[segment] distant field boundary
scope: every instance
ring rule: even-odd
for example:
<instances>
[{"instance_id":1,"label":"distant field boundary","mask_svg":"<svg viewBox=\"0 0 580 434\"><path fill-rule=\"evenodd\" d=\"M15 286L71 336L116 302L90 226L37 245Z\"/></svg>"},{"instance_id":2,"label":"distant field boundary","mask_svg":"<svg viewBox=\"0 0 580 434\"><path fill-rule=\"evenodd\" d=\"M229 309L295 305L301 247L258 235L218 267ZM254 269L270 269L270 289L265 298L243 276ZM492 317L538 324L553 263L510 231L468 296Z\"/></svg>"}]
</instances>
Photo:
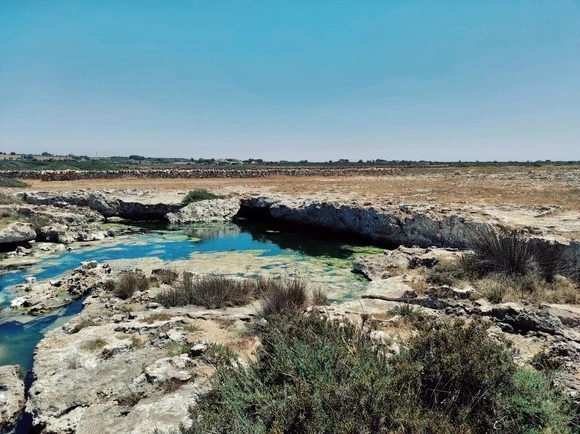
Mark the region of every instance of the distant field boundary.
<instances>
[{"instance_id":1,"label":"distant field boundary","mask_svg":"<svg viewBox=\"0 0 580 434\"><path fill-rule=\"evenodd\" d=\"M85 171L75 170L0 170L0 178L32 179L46 181L64 181L90 179L152 178L169 178L173 179L186 178L198 179L209 178L260 178L278 176L302 177L313 176L335 177L342 176L384 176L401 175L402 171L397 168L287 168L238 170L234 169L146 169L138 170L134 169L126 170L90 170Z\"/></svg>"}]
</instances>

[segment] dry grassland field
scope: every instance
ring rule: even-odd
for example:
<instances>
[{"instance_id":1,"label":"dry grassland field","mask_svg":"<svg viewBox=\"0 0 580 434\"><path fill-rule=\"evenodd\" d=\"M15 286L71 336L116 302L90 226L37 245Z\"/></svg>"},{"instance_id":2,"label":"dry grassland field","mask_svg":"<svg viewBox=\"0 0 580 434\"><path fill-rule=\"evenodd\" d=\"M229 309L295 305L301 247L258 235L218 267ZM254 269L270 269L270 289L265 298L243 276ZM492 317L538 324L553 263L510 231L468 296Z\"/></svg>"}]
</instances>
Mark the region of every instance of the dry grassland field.
<instances>
[{"instance_id":1,"label":"dry grassland field","mask_svg":"<svg viewBox=\"0 0 580 434\"><path fill-rule=\"evenodd\" d=\"M400 204L424 204L432 206L443 212L456 212L460 214L496 218L501 222L516 226L536 225L545 226L549 233L560 233L566 237L578 237L580 233L580 166L511 167L479 167L471 169L444 168L404 170L401 176L375 177L276 177L252 179L153 179L131 178L110 180L106 179L47 182L29 179L29 190L67 191L80 189L103 190L118 190L129 189L146 190L155 196L182 195L189 190L206 189L214 193L224 195L266 195L280 193L303 197L316 196L335 199L341 202L379 207L389 207Z\"/></svg>"},{"instance_id":2,"label":"dry grassland field","mask_svg":"<svg viewBox=\"0 0 580 434\"><path fill-rule=\"evenodd\" d=\"M201 188L228 193L259 194L282 193L300 196L316 194L335 195L348 198L367 199L378 205L383 201L398 201L415 203L426 202L445 204L484 204L524 206L549 205L563 207L570 211L580 211L580 167L544 167L534 170L527 170L520 168L487 168L470 170L438 169L408 170L401 176L375 177L275 177L252 179L153 179L131 178L110 180L106 179L44 182L36 180L27 181L33 190L66 191L89 188L94 190L127 189L144 189L165 192Z\"/></svg>"}]
</instances>

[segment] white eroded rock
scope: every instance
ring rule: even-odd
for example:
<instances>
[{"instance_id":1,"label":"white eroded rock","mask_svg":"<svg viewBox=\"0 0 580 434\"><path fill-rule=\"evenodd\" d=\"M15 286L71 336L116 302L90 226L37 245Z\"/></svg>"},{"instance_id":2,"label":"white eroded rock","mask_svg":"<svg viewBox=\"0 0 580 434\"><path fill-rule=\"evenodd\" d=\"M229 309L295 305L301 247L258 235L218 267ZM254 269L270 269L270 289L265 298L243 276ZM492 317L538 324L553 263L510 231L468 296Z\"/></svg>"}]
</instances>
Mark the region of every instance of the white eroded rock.
<instances>
[{"instance_id":1,"label":"white eroded rock","mask_svg":"<svg viewBox=\"0 0 580 434\"><path fill-rule=\"evenodd\" d=\"M224 222L231 221L240 209L240 201L237 199L215 199L213 200L206 200L192 203L185 206L175 213L168 213L166 217L171 224L184 224L202 222Z\"/></svg>"},{"instance_id":2,"label":"white eroded rock","mask_svg":"<svg viewBox=\"0 0 580 434\"><path fill-rule=\"evenodd\" d=\"M3 429L8 430L14 426L23 407L25 402L24 389L24 384L20 376L20 367L17 365L8 365L4 366L0 366L0 431L4 432Z\"/></svg>"},{"instance_id":3,"label":"white eroded rock","mask_svg":"<svg viewBox=\"0 0 580 434\"><path fill-rule=\"evenodd\" d=\"M30 241L36 239L36 233L34 229L31 224L18 222L10 223L6 228L0 229L0 244L21 243Z\"/></svg>"}]
</instances>

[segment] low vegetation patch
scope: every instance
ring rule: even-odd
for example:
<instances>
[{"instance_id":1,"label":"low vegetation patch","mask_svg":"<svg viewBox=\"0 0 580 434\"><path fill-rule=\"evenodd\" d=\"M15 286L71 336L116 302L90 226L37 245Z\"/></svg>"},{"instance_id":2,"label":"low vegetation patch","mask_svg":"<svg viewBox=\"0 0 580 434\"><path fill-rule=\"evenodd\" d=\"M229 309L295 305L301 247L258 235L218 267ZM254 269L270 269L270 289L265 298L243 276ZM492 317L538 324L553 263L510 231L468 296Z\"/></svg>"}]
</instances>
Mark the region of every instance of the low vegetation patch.
<instances>
[{"instance_id":1,"label":"low vegetation patch","mask_svg":"<svg viewBox=\"0 0 580 434\"><path fill-rule=\"evenodd\" d=\"M459 260L451 262L442 262L427 271L426 283L439 286L459 286L463 283L470 282L493 303L525 299L537 302L566 303L577 303L580 299L580 292L577 284L580 271L577 264L567 248L559 244L551 244L529 239L518 231L502 230L497 232L486 226L482 226L470 236L469 243L472 253L467 253Z\"/></svg>"},{"instance_id":2,"label":"low vegetation patch","mask_svg":"<svg viewBox=\"0 0 580 434\"><path fill-rule=\"evenodd\" d=\"M23 181L17 179L5 178L0 178L0 187L15 188L23 188L28 187L31 185Z\"/></svg>"},{"instance_id":3,"label":"low vegetation patch","mask_svg":"<svg viewBox=\"0 0 580 434\"><path fill-rule=\"evenodd\" d=\"M407 303L402 303L389 310L389 313L393 315L398 315L403 318L403 320L407 321L413 324L420 321L427 319L427 315L426 315L421 307Z\"/></svg>"},{"instance_id":4,"label":"low vegetation patch","mask_svg":"<svg viewBox=\"0 0 580 434\"><path fill-rule=\"evenodd\" d=\"M148 324L151 324L158 321L167 321L171 319L172 318L171 314L158 312L159 313L154 313L146 317L141 319L140 321Z\"/></svg>"},{"instance_id":5,"label":"low vegetation patch","mask_svg":"<svg viewBox=\"0 0 580 434\"><path fill-rule=\"evenodd\" d=\"M82 345L82 348L89 351L94 351L100 349L105 346L107 343L106 339L101 338L97 338L92 340L84 342Z\"/></svg>"},{"instance_id":6,"label":"low vegetation patch","mask_svg":"<svg viewBox=\"0 0 580 434\"><path fill-rule=\"evenodd\" d=\"M471 256L464 256L463 258L453 261L441 261L428 270L426 280L428 284L443 286L443 285L456 286L460 284L460 282L468 280L473 277L473 270L470 262Z\"/></svg>"},{"instance_id":7,"label":"low vegetation patch","mask_svg":"<svg viewBox=\"0 0 580 434\"><path fill-rule=\"evenodd\" d=\"M271 281L267 291L265 293L261 303L261 315L266 318L279 315L292 315L301 311L305 308L309 300L308 295L307 286L304 280L296 278L288 281Z\"/></svg>"},{"instance_id":8,"label":"low vegetation patch","mask_svg":"<svg viewBox=\"0 0 580 434\"><path fill-rule=\"evenodd\" d=\"M183 272L181 281L174 288L162 291L155 300L166 307L193 305L203 306L210 309L219 309L228 307L245 305L257 299L262 299L262 313L265 317L276 314L292 313L304 308L309 300L309 294L305 282L299 279L288 280L260 279L252 280L233 279L221 276L211 275L196 277L188 272ZM327 300L323 293L315 291L316 301L321 304L326 304Z\"/></svg>"},{"instance_id":9,"label":"low vegetation patch","mask_svg":"<svg viewBox=\"0 0 580 434\"><path fill-rule=\"evenodd\" d=\"M109 280L105 282L106 289L112 290L114 296L124 300L130 298L137 291L143 291L149 289L150 283L149 279L141 273L137 272L124 272L119 274L116 280Z\"/></svg>"},{"instance_id":10,"label":"low vegetation patch","mask_svg":"<svg viewBox=\"0 0 580 434\"><path fill-rule=\"evenodd\" d=\"M232 365L233 362L238 359L238 355L233 349L228 346L218 343L211 343L208 347L203 356L203 360L207 363L214 365L225 366Z\"/></svg>"},{"instance_id":11,"label":"low vegetation patch","mask_svg":"<svg viewBox=\"0 0 580 434\"><path fill-rule=\"evenodd\" d=\"M489 338L482 322L431 322L418 333L398 355L389 355L382 346L378 346L359 327L298 315L279 321L269 321L263 332L261 348L256 361L245 367L222 363L217 364L218 374L211 391L201 398L196 406L191 407L192 427L181 427L181 434L206 432L221 433L475 433L495 432L516 433L549 432L570 433L573 416L570 407L544 374L519 367L514 363L513 354L505 345Z\"/></svg>"},{"instance_id":12,"label":"low vegetation patch","mask_svg":"<svg viewBox=\"0 0 580 434\"><path fill-rule=\"evenodd\" d=\"M191 203L207 200L216 199L221 198L218 196L205 190L193 190L188 192L186 196L183 198L182 203L183 205L187 205Z\"/></svg>"},{"instance_id":13,"label":"low vegetation patch","mask_svg":"<svg viewBox=\"0 0 580 434\"><path fill-rule=\"evenodd\" d=\"M515 230L501 230L497 232L486 226L482 226L470 236L469 246L474 252L470 259L471 269L480 275L497 274L512 276L538 275L548 282L553 282L557 275L574 276L578 271L573 259L564 246L557 244L540 243L527 238L521 233Z\"/></svg>"},{"instance_id":14,"label":"low vegetation patch","mask_svg":"<svg viewBox=\"0 0 580 434\"><path fill-rule=\"evenodd\" d=\"M153 270L152 275L156 277L159 281L160 282L164 284L172 284L177 280L179 276L178 272L172 269L171 269L163 268L165 269L161 269Z\"/></svg>"},{"instance_id":15,"label":"low vegetation patch","mask_svg":"<svg viewBox=\"0 0 580 434\"><path fill-rule=\"evenodd\" d=\"M92 319L88 318L84 318L81 320L76 324L74 326L71 331L72 334L77 333L86 327L95 326L99 324Z\"/></svg>"},{"instance_id":16,"label":"low vegetation patch","mask_svg":"<svg viewBox=\"0 0 580 434\"><path fill-rule=\"evenodd\" d=\"M329 304L329 300L327 295L325 291L321 288L317 288L312 291L311 300L312 304L316 306L324 306Z\"/></svg>"}]
</instances>

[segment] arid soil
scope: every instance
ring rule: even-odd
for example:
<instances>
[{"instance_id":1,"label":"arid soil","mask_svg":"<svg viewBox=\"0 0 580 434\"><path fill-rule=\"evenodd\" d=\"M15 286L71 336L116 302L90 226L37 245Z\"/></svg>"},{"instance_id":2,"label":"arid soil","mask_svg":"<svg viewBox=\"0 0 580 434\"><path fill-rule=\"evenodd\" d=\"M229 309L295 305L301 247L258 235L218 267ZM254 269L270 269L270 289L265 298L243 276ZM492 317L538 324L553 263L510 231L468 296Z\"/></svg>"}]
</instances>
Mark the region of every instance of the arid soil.
<instances>
[{"instance_id":1,"label":"arid soil","mask_svg":"<svg viewBox=\"0 0 580 434\"><path fill-rule=\"evenodd\" d=\"M379 208L402 204L418 204L434 206L441 212L454 212L461 215L482 217L504 225L539 227L547 234L571 238L580 238L580 166L545 166L538 168L502 167L477 168L472 170L460 170L449 168L425 169L410 169L401 176L371 177L278 177L255 179L132 179L50 182L31 180L29 190L68 191L81 189L92 190L120 190L133 189L148 192L152 201L179 200L188 190L206 189L214 193L229 196L252 195L265 195L281 193L297 196L319 196Z\"/></svg>"},{"instance_id":2,"label":"arid soil","mask_svg":"<svg viewBox=\"0 0 580 434\"><path fill-rule=\"evenodd\" d=\"M554 166L525 171L520 168L506 168L500 171L495 168L463 171L444 169L409 170L402 176L376 177L278 177L255 179L132 179L50 182L30 180L31 189L61 191L76 190L80 188L101 189L149 189L161 191L184 190L201 188L229 193L282 193L302 195L321 194L351 195L361 198L380 201L387 200L419 202L435 202L449 204L483 204L533 206L538 204L564 207L570 211L580 211L580 168Z\"/></svg>"}]
</instances>

